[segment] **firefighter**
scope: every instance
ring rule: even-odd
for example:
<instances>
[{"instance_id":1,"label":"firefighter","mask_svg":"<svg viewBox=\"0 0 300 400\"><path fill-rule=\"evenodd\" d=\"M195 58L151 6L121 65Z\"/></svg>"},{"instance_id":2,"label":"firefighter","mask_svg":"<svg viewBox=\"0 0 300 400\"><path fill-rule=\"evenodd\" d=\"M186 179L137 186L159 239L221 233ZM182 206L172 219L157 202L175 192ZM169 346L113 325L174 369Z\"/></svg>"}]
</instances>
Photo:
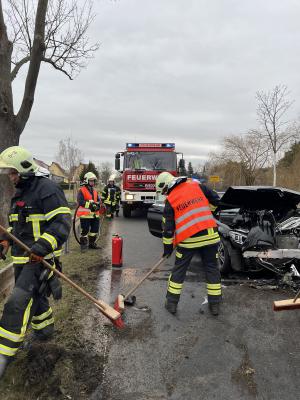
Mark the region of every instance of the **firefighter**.
<instances>
[{"instance_id":1,"label":"firefighter","mask_svg":"<svg viewBox=\"0 0 300 400\"><path fill-rule=\"evenodd\" d=\"M221 300L221 279L217 259L217 250L219 239L216 222L211 212L210 203L214 209L218 204L219 198L218 194L207 187L185 177L174 178L174 176L167 172L163 172L158 177L156 181L156 190L158 194L166 195L165 205L163 215L163 239L164 251L163 256L169 257L176 246L176 255L175 264L169 277L165 307L170 313L175 314L188 267L195 253L200 253L205 269L208 300L210 312L215 316L219 314L219 304Z\"/></svg>"},{"instance_id":2,"label":"firefighter","mask_svg":"<svg viewBox=\"0 0 300 400\"><path fill-rule=\"evenodd\" d=\"M78 193L77 199L78 205L77 216L80 217L81 230L81 234L80 241L81 251L84 251L89 248L92 249L97 249L98 247L96 241L99 229L100 219L100 197L98 193L95 189L96 182L97 178L95 174L91 172L87 172L84 176L83 185L80 189Z\"/></svg>"},{"instance_id":3,"label":"firefighter","mask_svg":"<svg viewBox=\"0 0 300 400\"><path fill-rule=\"evenodd\" d=\"M54 329L54 318L47 298L51 293L56 300L60 299L62 294L61 286L58 278L53 272L43 267L41 260L44 258L53 265L60 269L59 257L62 251L62 245L67 240L71 226L71 212L63 192L56 184L47 178L45 173L40 170L29 151L19 146L13 146L3 151L0 155L0 174L7 174L16 189L15 193L11 201L11 206L8 217L9 221L9 230L32 250L29 254L5 236L1 236L0 249L0 258L11 247L11 252L15 274L15 286L5 305L0 323L0 377L2 376L8 364L14 357L22 343L27 329L30 323L33 330L33 337L43 340L52 336Z\"/></svg>"},{"instance_id":4,"label":"firefighter","mask_svg":"<svg viewBox=\"0 0 300 400\"><path fill-rule=\"evenodd\" d=\"M106 217L110 219L114 217L114 212L118 218L119 214L119 205L121 197L121 192L119 187L115 185L115 175L111 175L108 180L108 184L104 187L101 197L106 207Z\"/></svg>"}]
</instances>

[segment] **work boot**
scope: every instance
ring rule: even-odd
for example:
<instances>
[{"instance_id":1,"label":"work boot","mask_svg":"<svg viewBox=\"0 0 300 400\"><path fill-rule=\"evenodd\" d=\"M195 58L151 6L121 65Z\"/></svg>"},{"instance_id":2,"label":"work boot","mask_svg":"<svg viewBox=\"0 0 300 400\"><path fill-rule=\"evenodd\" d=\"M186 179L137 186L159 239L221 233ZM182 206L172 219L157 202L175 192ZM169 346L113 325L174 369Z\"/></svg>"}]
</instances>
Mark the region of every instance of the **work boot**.
<instances>
[{"instance_id":1,"label":"work boot","mask_svg":"<svg viewBox=\"0 0 300 400\"><path fill-rule=\"evenodd\" d=\"M115 215L116 213L116 217L119 217L119 210L116 210Z\"/></svg>"},{"instance_id":2,"label":"work boot","mask_svg":"<svg viewBox=\"0 0 300 400\"><path fill-rule=\"evenodd\" d=\"M171 299L166 299L165 303L165 307L167 310L169 312L174 315L175 313L176 315L177 309L177 304L179 303L169 300Z\"/></svg>"},{"instance_id":3,"label":"work boot","mask_svg":"<svg viewBox=\"0 0 300 400\"><path fill-rule=\"evenodd\" d=\"M88 238L85 236L81 236L80 238L80 242L81 252L85 252L88 248Z\"/></svg>"},{"instance_id":4,"label":"work boot","mask_svg":"<svg viewBox=\"0 0 300 400\"><path fill-rule=\"evenodd\" d=\"M10 361L9 359L10 357L0 354L0 380L1 380Z\"/></svg>"},{"instance_id":5,"label":"work boot","mask_svg":"<svg viewBox=\"0 0 300 400\"><path fill-rule=\"evenodd\" d=\"M99 248L96 243L96 238L98 237L94 236L89 236L89 248L92 249L99 249Z\"/></svg>"},{"instance_id":6,"label":"work boot","mask_svg":"<svg viewBox=\"0 0 300 400\"><path fill-rule=\"evenodd\" d=\"M219 303L213 302L209 302L209 308L210 312L213 316L217 316L219 315L220 307Z\"/></svg>"}]
</instances>

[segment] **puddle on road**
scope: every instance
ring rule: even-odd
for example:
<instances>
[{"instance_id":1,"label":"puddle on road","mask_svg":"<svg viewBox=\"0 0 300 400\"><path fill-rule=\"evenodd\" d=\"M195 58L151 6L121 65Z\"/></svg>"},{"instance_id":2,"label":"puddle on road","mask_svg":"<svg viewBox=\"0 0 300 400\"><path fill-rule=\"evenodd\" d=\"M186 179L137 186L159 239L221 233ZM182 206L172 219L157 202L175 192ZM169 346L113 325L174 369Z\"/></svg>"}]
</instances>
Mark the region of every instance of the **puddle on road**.
<instances>
[{"instance_id":1,"label":"puddle on road","mask_svg":"<svg viewBox=\"0 0 300 400\"><path fill-rule=\"evenodd\" d=\"M97 290L97 294L99 298L108 303L113 303L118 295L126 293L137 281L140 278L141 272L133 268L118 268L118 269L108 266L101 270L98 276Z\"/></svg>"}]
</instances>

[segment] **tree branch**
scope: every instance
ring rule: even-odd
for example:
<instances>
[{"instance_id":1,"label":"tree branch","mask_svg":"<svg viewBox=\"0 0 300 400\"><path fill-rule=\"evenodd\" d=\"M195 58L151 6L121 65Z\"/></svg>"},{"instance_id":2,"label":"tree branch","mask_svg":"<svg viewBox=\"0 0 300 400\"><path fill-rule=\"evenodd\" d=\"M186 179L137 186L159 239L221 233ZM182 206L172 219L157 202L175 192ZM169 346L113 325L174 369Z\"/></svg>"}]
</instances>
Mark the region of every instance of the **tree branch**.
<instances>
[{"instance_id":1,"label":"tree branch","mask_svg":"<svg viewBox=\"0 0 300 400\"><path fill-rule=\"evenodd\" d=\"M42 60L43 61L50 64L51 65L57 70L61 71L63 73L71 80L73 80L72 76L65 70L61 67L60 67L50 58L43 57Z\"/></svg>"},{"instance_id":2,"label":"tree branch","mask_svg":"<svg viewBox=\"0 0 300 400\"><path fill-rule=\"evenodd\" d=\"M18 62L16 63L14 68L11 72L11 81L13 81L16 77L21 67L25 64L30 61L30 56L26 56L28 57L25 57Z\"/></svg>"}]
</instances>

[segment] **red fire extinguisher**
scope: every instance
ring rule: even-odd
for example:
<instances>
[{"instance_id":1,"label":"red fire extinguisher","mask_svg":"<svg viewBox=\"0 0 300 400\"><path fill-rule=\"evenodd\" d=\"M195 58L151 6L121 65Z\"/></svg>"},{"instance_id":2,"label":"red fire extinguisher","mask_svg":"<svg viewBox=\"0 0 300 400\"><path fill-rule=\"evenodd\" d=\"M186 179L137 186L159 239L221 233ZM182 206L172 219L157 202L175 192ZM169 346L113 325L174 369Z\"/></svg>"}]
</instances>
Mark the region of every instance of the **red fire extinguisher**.
<instances>
[{"instance_id":1,"label":"red fire extinguisher","mask_svg":"<svg viewBox=\"0 0 300 400\"><path fill-rule=\"evenodd\" d=\"M114 234L112 238L112 266L115 267L122 267L122 257L123 239L118 234Z\"/></svg>"}]
</instances>

